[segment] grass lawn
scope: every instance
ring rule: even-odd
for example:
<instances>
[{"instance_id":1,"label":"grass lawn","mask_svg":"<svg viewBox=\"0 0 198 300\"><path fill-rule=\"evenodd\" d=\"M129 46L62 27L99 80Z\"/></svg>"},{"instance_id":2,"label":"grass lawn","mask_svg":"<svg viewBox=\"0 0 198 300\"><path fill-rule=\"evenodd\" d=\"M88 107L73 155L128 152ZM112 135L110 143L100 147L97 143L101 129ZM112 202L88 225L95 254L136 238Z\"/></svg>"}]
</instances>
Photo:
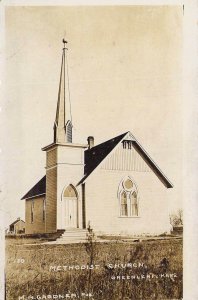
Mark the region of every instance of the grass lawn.
<instances>
[{"instance_id":1,"label":"grass lawn","mask_svg":"<svg viewBox=\"0 0 198 300\"><path fill-rule=\"evenodd\" d=\"M38 244L28 240L33 244L25 244L26 240L11 240L7 240L6 251L6 300L47 299L91 299L98 300L151 299L182 299L182 239L178 239L149 241L144 241L135 243L116 241L118 242L98 243L90 242L86 244L61 245L55 244Z\"/></svg>"}]
</instances>

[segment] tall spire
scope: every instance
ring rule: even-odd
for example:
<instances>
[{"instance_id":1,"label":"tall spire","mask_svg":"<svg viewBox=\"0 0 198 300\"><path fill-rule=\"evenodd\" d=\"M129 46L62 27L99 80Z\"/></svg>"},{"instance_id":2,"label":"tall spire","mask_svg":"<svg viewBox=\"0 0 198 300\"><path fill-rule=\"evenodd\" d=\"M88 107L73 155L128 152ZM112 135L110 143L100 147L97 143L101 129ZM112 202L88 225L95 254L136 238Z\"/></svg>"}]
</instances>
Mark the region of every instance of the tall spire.
<instances>
[{"instance_id":1,"label":"tall spire","mask_svg":"<svg viewBox=\"0 0 198 300\"><path fill-rule=\"evenodd\" d=\"M54 126L54 142L61 143L70 142L71 144L72 140L72 124L66 114L66 62L67 64L66 56L66 52L69 48L66 48L67 41L63 39L63 43L64 45L62 55L60 78L58 96L56 115ZM69 84L68 69L68 65L67 68L68 92L69 94Z\"/></svg>"}]
</instances>

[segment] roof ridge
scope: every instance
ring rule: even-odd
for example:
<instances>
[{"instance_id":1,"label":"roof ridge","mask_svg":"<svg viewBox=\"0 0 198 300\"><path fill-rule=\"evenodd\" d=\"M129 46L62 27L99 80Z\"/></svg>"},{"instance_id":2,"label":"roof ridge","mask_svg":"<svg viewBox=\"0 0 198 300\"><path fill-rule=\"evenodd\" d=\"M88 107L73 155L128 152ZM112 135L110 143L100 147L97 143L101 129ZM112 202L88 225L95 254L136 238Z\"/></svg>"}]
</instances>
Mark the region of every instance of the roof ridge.
<instances>
[{"instance_id":1,"label":"roof ridge","mask_svg":"<svg viewBox=\"0 0 198 300\"><path fill-rule=\"evenodd\" d=\"M100 146L109 142L113 141L115 139L120 137L120 139L123 135L123 137L128 133L131 131L128 131L124 133L114 137L101 143L94 146L90 149L85 150L85 151L89 151L93 149L95 149Z\"/></svg>"},{"instance_id":2,"label":"roof ridge","mask_svg":"<svg viewBox=\"0 0 198 300\"><path fill-rule=\"evenodd\" d=\"M25 224L25 221L21 219L19 219L14 221L9 225L9 226L13 225L20 221L24 222Z\"/></svg>"}]
</instances>

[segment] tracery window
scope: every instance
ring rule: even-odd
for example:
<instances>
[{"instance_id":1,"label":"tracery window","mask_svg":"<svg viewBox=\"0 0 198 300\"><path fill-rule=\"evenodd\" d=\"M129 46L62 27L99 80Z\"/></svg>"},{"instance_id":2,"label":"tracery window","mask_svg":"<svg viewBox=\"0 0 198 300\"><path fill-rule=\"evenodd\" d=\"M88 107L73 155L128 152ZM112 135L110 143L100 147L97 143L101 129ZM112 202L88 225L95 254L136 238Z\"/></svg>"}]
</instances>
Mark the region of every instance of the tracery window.
<instances>
[{"instance_id":1,"label":"tracery window","mask_svg":"<svg viewBox=\"0 0 198 300\"><path fill-rule=\"evenodd\" d=\"M138 196L137 189L135 184L130 177L126 177L121 183L119 187L119 191L118 193L119 197L120 209L120 216L123 217L133 217L138 216Z\"/></svg>"}]
</instances>

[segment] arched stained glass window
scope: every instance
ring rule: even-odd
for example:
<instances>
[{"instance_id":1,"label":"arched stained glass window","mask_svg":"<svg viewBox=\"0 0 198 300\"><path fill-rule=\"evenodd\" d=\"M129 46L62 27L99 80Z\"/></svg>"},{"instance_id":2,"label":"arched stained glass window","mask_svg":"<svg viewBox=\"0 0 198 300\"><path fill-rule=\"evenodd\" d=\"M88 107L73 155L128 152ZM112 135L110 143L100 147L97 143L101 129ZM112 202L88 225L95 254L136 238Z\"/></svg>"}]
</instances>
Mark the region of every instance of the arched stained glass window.
<instances>
[{"instance_id":1,"label":"arched stained glass window","mask_svg":"<svg viewBox=\"0 0 198 300\"><path fill-rule=\"evenodd\" d=\"M119 191L120 211L120 216L123 217L133 217L138 216L138 200L136 184L134 183L130 177L126 177L120 184Z\"/></svg>"},{"instance_id":2,"label":"arched stained glass window","mask_svg":"<svg viewBox=\"0 0 198 300\"><path fill-rule=\"evenodd\" d=\"M64 192L63 196L66 197L75 197L76 198L77 197L77 193L74 187L70 184L64 191Z\"/></svg>"}]
</instances>

